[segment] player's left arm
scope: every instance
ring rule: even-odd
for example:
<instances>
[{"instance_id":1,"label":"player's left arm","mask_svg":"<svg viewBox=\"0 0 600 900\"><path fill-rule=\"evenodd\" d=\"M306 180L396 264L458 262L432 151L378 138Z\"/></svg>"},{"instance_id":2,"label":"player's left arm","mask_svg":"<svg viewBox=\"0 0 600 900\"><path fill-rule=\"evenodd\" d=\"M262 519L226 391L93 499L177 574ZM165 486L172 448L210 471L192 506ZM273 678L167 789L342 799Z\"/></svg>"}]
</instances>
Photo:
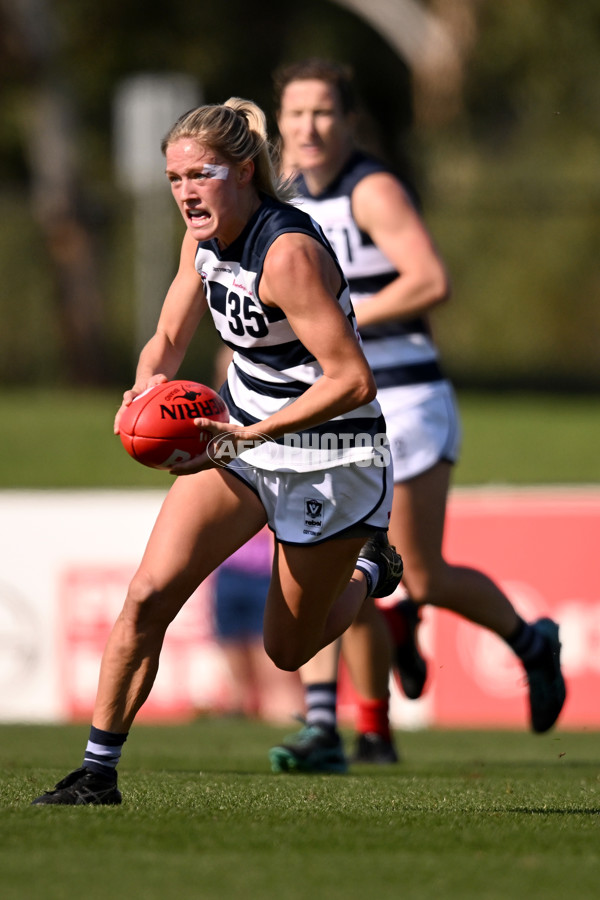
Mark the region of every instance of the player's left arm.
<instances>
[{"instance_id":1,"label":"player's left arm","mask_svg":"<svg viewBox=\"0 0 600 900\"><path fill-rule=\"evenodd\" d=\"M449 297L450 287L445 265L422 219L398 179L388 173L373 173L359 182L352 195L353 214L358 226L369 235L375 244L398 271L398 277L376 294L356 305L358 328L391 320L412 318L426 313Z\"/></svg>"}]
</instances>

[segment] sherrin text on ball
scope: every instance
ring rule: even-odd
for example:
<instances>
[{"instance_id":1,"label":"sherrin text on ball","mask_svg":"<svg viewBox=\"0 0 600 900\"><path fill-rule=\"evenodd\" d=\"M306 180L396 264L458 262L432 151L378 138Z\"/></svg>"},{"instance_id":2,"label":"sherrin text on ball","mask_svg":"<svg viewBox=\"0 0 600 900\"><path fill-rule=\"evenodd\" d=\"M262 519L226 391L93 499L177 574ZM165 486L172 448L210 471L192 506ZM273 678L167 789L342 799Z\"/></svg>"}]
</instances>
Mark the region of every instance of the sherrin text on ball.
<instances>
[{"instance_id":1,"label":"sherrin text on ball","mask_svg":"<svg viewBox=\"0 0 600 900\"><path fill-rule=\"evenodd\" d=\"M119 423L120 436L124 447L133 458L144 465L155 468L168 469L180 462L186 461L204 452L211 437L210 432L200 430L193 424L196 418L206 418L221 422L229 422L229 413L226 405L218 393L206 385L186 380L174 380L156 386L142 393L124 410Z\"/></svg>"}]
</instances>

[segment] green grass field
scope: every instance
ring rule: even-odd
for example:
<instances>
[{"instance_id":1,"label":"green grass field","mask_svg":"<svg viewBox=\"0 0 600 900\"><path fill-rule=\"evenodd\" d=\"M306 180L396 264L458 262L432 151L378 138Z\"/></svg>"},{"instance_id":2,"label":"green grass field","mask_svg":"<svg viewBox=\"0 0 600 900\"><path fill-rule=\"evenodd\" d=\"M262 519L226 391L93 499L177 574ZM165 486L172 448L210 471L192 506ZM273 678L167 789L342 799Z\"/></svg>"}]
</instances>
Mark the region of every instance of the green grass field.
<instances>
[{"instance_id":1,"label":"green grass field","mask_svg":"<svg viewBox=\"0 0 600 900\"><path fill-rule=\"evenodd\" d=\"M398 900L480 900L597 898L600 873L600 789L597 734L556 731L542 737L519 732L427 731L397 735L405 760L393 767L354 767L348 776L291 776L270 774L266 750L284 734L281 728L237 720L206 719L175 727L136 726L130 737L119 769L124 801L121 807L30 807L30 800L80 763L87 727L0 726L0 880L2 900L62 900L74 898L179 898L273 900Z\"/></svg>"},{"instance_id":2,"label":"green grass field","mask_svg":"<svg viewBox=\"0 0 600 900\"><path fill-rule=\"evenodd\" d=\"M461 460L455 471L455 485L488 484L540 485L600 483L600 420L597 397L532 394L505 394L460 392L459 399L464 429L464 447ZM123 487L161 487L170 484L170 476L141 466L129 458L112 431L112 422L120 400L119 392L96 392L32 389L0 392L0 419L2 423L2 440L0 444L0 488Z\"/></svg>"},{"instance_id":3,"label":"green grass field","mask_svg":"<svg viewBox=\"0 0 600 900\"><path fill-rule=\"evenodd\" d=\"M266 752L287 730L251 722L207 719L176 727L135 726L127 743L119 771L125 803L119 808L30 807L31 799L81 763L88 726L0 726L0 897L4 900L96 900L111 898L231 900L432 900L553 900L597 898L600 879L600 789L599 734L556 731L544 736L508 731L420 731L397 735L404 759L397 767L355 767L347 777L275 776L269 770ZM110 431L119 392L0 391L3 434L0 449L0 488L159 487L169 484L169 476L140 466L130 459ZM464 454L455 476L455 484L587 484L600 482L600 423L596 398L463 393L459 396L465 431Z\"/></svg>"}]
</instances>

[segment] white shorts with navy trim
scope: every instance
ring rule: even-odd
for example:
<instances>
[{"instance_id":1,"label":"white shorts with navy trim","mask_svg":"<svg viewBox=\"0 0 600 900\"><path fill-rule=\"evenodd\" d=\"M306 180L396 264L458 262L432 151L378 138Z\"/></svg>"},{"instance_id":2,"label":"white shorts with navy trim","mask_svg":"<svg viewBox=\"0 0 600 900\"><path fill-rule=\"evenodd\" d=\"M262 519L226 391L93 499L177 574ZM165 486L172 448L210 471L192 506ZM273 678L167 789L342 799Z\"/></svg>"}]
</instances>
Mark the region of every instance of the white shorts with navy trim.
<instances>
[{"instance_id":1,"label":"white shorts with navy trim","mask_svg":"<svg viewBox=\"0 0 600 900\"><path fill-rule=\"evenodd\" d=\"M277 539L283 543L306 545L317 544L329 539L350 536L366 536L376 530L388 530L393 494L392 466L371 463L340 465L324 470L301 473L292 472L278 473L247 466L237 458L226 469L242 480L258 495L266 510L269 524Z\"/></svg>"},{"instance_id":2,"label":"white shorts with navy trim","mask_svg":"<svg viewBox=\"0 0 600 900\"><path fill-rule=\"evenodd\" d=\"M386 422L386 429L391 448L395 483L403 482L428 470L441 461L456 462L460 450L461 430L459 415L453 388L447 379L428 383L380 389L377 394Z\"/></svg>"}]
</instances>

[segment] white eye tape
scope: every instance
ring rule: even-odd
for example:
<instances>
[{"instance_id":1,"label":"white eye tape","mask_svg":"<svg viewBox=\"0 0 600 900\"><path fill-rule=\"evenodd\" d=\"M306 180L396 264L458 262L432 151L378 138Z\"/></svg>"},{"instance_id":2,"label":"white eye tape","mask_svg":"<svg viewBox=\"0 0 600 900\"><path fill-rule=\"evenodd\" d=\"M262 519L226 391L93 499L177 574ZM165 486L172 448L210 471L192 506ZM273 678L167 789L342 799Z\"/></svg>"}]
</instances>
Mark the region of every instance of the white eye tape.
<instances>
[{"instance_id":1,"label":"white eye tape","mask_svg":"<svg viewBox=\"0 0 600 900\"><path fill-rule=\"evenodd\" d=\"M205 164L203 166L202 173L219 180L227 180L228 177L229 167L215 164Z\"/></svg>"}]
</instances>

